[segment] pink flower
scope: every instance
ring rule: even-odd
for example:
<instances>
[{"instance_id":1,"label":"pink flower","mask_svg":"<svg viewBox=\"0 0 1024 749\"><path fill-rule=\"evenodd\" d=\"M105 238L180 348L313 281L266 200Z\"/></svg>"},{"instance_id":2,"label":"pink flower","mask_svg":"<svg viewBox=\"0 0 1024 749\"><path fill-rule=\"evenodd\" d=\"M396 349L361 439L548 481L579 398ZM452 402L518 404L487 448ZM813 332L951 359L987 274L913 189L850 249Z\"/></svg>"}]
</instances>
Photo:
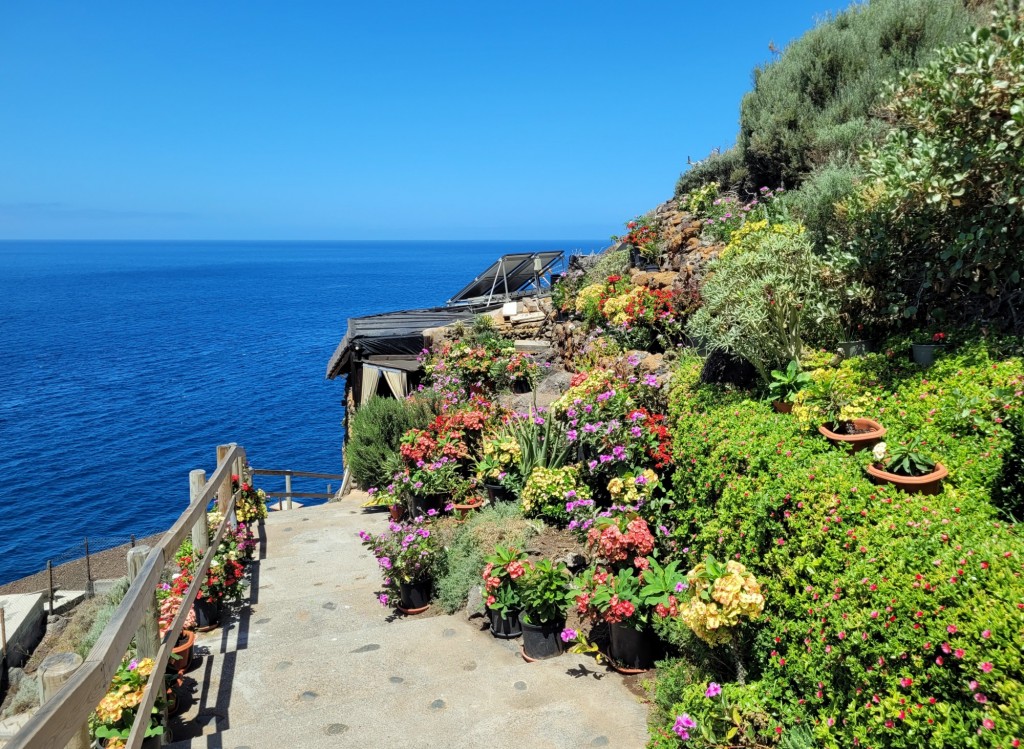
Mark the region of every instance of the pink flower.
<instances>
[{"instance_id":1,"label":"pink flower","mask_svg":"<svg viewBox=\"0 0 1024 749\"><path fill-rule=\"evenodd\" d=\"M991 672L993 668L993 664L990 662L982 662L979 667L982 671L986 673Z\"/></svg>"},{"instance_id":2,"label":"pink flower","mask_svg":"<svg viewBox=\"0 0 1024 749\"><path fill-rule=\"evenodd\" d=\"M706 697L711 698L718 696L723 691L720 685L714 682L711 682L706 690L705 695Z\"/></svg>"},{"instance_id":3,"label":"pink flower","mask_svg":"<svg viewBox=\"0 0 1024 749\"><path fill-rule=\"evenodd\" d=\"M950 634L954 634L958 631L956 626L951 624L947 626L947 632Z\"/></svg>"},{"instance_id":4,"label":"pink flower","mask_svg":"<svg viewBox=\"0 0 1024 749\"><path fill-rule=\"evenodd\" d=\"M981 633L982 638L987 639L991 638L991 631L987 629Z\"/></svg>"},{"instance_id":5,"label":"pink flower","mask_svg":"<svg viewBox=\"0 0 1024 749\"><path fill-rule=\"evenodd\" d=\"M901 687L906 688L910 687L913 683L913 679L904 677L906 678L901 679L900 682Z\"/></svg>"},{"instance_id":6,"label":"pink flower","mask_svg":"<svg viewBox=\"0 0 1024 749\"><path fill-rule=\"evenodd\" d=\"M993 730L995 726L994 721L989 718L984 719L982 724L985 729L989 730ZM1015 743L1014 746L1018 746Z\"/></svg>"},{"instance_id":7,"label":"pink flower","mask_svg":"<svg viewBox=\"0 0 1024 749\"><path fill-rule=\"evenodd\" d=\"M974 700L979 703L983 704L987 702L987 697L982 693L975 693L974 696Z\"/></svg>"}]
</instances>

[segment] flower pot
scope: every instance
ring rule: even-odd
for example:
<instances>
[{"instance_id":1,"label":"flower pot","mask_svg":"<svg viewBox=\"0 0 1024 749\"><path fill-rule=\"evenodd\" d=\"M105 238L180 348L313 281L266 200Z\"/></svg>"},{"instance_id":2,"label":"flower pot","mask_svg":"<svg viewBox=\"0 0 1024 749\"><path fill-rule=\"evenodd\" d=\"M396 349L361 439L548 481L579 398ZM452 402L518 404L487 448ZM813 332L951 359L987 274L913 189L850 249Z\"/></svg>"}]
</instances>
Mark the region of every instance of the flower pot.
<instances>
[{"instance_id":1,"label":"flower pot","mask_svg":"<svg viewBox=\"0 0 1024 749\"><path fill-rule=\"evenodd\" d=\"M933 472L920 476L907 476L888 472L873 465L869 465L865 468L875 484L892 484L895 488L908 493L916 493L930 495L940 494L942 479L948 475L948 470L940 463L936 463Z\"/></svg>"},{"instance_id":2,"label":"flower pot","mask_svg":"<svg viewBox=\"0 0 1024 749\"><path fill-rule=\"evenodd\" d=\"M193 605L193 609L195 613L197 626L197 631L204 632L209 631L217 627L221 620L221 601L211 602L197 598Z\"/></svg>"},{"instance_id":3,"label":"flower pot","mask_svg":"<svg viewBox=\"0 0 1024 749\"><path fill-rule=\"evenodd\" d=\"M934 363L936 354L945 349L945 344L912 344L912 357L913 361L924 368L930 367Z\"/></svg>"},{"instance_id":4,"label":"flower pot","mask_svg":"<svg viewBox=\"0 0 1024 749\"><path fill-rule=\"evenodd\" d=\"M166 672L171 673L184 674L190 666L192 661L194 649L195 633L189 630L183 630L178 640L178 644L172 649L172 656L167 663Z\"/></svg>"},{"instance_id":5,"label":"flower pot","mask_svg":"<svg viewBox=\"0 0 1024 749\"><path fill-rule=\"evenodd\" d=\"M400 602L399 609L406 613L420 613L430 606L432 587L432 579L408 582L399 582L400 594Z\"/></svg>"},{"instance_id":6,"label":"flower pot","mask_svg":"<svg viewBox=\"0 0 1024 749\"><path fill-rule=\"evenodd\" d=\"M454 509L461 520L465 520L469 513L483 506L483 500L478 497L473 499L473 501L467 501L466 503L454 504Z\"/></svg>"},{"instance_id":7,"label":"flower pot","mask_svg":"<svg viewBox=\"0 0 1024 749\"><path fill-rule=\"evenodd\" d=\"M515 501L515 496L512 491L500 484L495 484L485 483L484 486L488 493L489 500L492 505L499 502Z\"/></svg>"},{"instance_id":8,"label":"flower pot","mask_svg":"<svg viewBox=\"0 0 1024 749\"><path fill-rule=\"evenodd\" d=\"M391 519L395 522L400 522L406 513L406 509L404 505L398 504L393 504L388 507Z\"/></svg>"},{"instance_id":9,"label":"flower pot","mask_svg":"<svg viewBox=\"0 0 1024 749\"><path fill-rule=\"evenodd\" d=\"M609 625L610 640L609 653L610 657L620 666L631 669L650 669L654 663L654 639L653 634L649 628L638 630L626 624L614 623Z\"/></svg>"},{"instance_id":10,"label":"flower pot","mask_svg":"<svg viewBox=\"0 0 1024 749\"><path fill-rule=\"evenodd\" d=\"M842 341L838 343L838 348L843 351L844 358L850 358L862 356L868 353L869 347L869 342L865 340L856 340L852 341Z\"/></svg>"},{"instance_id":11,"label":"flower pot","mask_svg":"<svg viewBox=\"0 0 1024 749\"><path fill-rule=\"evenodd\" d=\"M517 379L511 383L511 392L514 394L525 394L531 392L531 385L528 379Z\"/></svg>"},{"instance_id":12,"label":"flower pot","mask_svg":"<svg viewBox=\"0 0 1024 749\"><path fill-rule=\"evenodd\" d=\"M777 400L772 402L773 407L776 412L783 414L787 414L791 413L793 406L792 402Z\"/></svg>"},{"instance_id":13,"label":"flower pot","mask_svg":"<svg viewBox=\"0 0 1024 749\"><path fill-rule=\"evenodd\" d=\"M564 621L534 625L522 618L520 622L523 647L526 657L535 660L546 659L560 655L563 650L563 643L560 636L564 626Z\"/></svg>"},{"instance_id":14,"label":"flower pot","mask_svg":"<svg viewBox=\"0 0 1024 749\"><path fill-rule=\"evenodd\" d=\"M522 628L519 617L519 611L510 612L507 617L502 617L497 610L489 609L488 613L490 620L490 630L492 635L497 638L504 639L512 639L518 637L522 634Z\"/></svg>"},{"instance_id":15,"label":"flower pot","mask_svg":"<svg viewBox=\"0 0 1024 749\"><path fill-rule=\"evenodd\" d=\"M412 498L413 511L416 516L426 515L429 510L441 511L449 501L450 497L445 494L435 494L422 496L413 495Z\"/></svg>"},{"instance_id":16,"label":"flower pot","mask_svg":"<svg viewBox=\"0 0 1024 749\"><path fill-rule=\"evenodd\" d=\"M854 427L860 432L855 434L848 434L838 433L823 425L817 430L834 444L849 444L854 452L871 448L885 436L887 430L877 422L869 419L853 419Z\"/></svg>"}]
</instances>

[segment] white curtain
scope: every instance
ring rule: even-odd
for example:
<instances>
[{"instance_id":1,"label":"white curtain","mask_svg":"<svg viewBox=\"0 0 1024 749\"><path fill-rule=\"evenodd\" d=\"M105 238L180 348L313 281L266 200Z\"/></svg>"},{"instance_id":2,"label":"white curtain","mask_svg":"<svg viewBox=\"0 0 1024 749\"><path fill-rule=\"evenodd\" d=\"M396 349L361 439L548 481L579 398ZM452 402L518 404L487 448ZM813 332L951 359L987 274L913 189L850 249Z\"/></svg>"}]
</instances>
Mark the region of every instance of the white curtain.
<instances>
[{"instance_id":1,"label":"white curtain","mask_svg":"<svg viewBox=\"0 0 1024 749\"><path fill-rule=\"evenodd\" d=\"M371 397L375 395L377 391L381 371L378 367L367 364L363 364L363 370L362 387L360 401L360 405L365 405Z\"/></svg>"},{"instance_id":2,"label":"white curtain","mask_svg":"<svg viewBox=\"0 0 1024 749\"><path fill-rule=\"evenodd\" d=\"M401 370L381 368L381 372L385 378L395 398L402 399L406 397L408 393L408 380L407 373Z\"/></svg>"}]
</instances>

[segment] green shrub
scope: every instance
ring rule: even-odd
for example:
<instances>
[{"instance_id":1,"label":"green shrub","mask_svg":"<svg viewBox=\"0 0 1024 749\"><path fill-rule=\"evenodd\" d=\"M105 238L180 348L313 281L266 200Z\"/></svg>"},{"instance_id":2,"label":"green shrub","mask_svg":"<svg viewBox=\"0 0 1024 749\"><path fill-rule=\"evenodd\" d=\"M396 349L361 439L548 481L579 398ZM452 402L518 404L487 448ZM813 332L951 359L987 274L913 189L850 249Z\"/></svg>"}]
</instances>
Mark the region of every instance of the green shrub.
<instances>
[{"instance_id":1,"label":"green shrub","mask_svg":"<svg viewBox=\"0 0 1024 749\"><path fill-rule=\"evenodd\" d=\"M901 70L918 67L939 47L965 39L972 18L960 0L872 0L833 16L789 45L777 59L755 70L753 90L744 96L741 106L739 145L749 176L749 187L778 185L796 187L813 167L837 160L847 160L877 135L880 129L867 118L887 82Z\"/></svg>"},{"instance_id":2,"label":"green shrub","mask_svg":"<svg viewBox=\"0 0 1024 749\"><path fill-rule=\"evenodd\" d=\"M854 193L857 180L862 172L857 166L844 164L828 164L812 172L798 190L790 192L785 200L793 217L801 222L806 228L818 252L824 251L829 246L829 240L841 234L841 218L837 216L839 204Z\"/></svg>"},{"instance_id":3,"label":"green shrub","mask_svg":"<svg viewBox=\"0 0 1024 749\"><path fill-rule=\"evenodd\" d=\"M996 342L975 341L938 361L925 376L898 357L881 354L848 360L842 366L875 395L874 414L888 429L887 441L900 442L916 434L951 471L940 496L907 495L869 482L863 469L871 454L850 455L743 393L695 384L699 361L683 358L675 376L670 410L675 426L673 451L689 460L678 461L674 481L675 523L670 529L678 555L695 562L712 553L718 559L741 558L762 583L768 607L743 648L751 679L745 687L725 684L725 694L737 710L738 733L726 743L714 699L704 696L708 681L728 679L727 669L710 651L696 649L680 621L665 621L665 637L680 649L688 664L669 667L656 695L663 727L655 730L651 746L664 746L675 718L685 712L699 724L691 734L694 746L797 745L834 747L1007 746L1024 732L1024 660L1019 645L1024 639L1024 542L1014 526L1000 521L991 494L1007 478L1020 480L1015 430L1021 419L1024 366L1020 359L999 360ZM700 725L714 727L716 740L708 740ZM986 404L971 415L964 403Z\"/></svg>"},{"instance_id":4,"label":"green shrub","mask_svg":"<svg viewBox=\"0 0 1024 749\"><path fill-rule=\"evenodd\" d=\"M701 161L694 163L689 170L681 174L676 184L675 192L676 196L682 196L709 183L717 183L724 189L736 188L748 181L743 161L742 151L738 147L734 146L725 151L713 153Z\"/></svg>"},{"instance_id":5,"label":"green shrub","mask_svg":"<svg viewBox=\"0 0 1024 749\"><path fill-rule=\"evenodd\" d=\"M877 287L878 311L884 320L974 321L983 318L1024 328L1017 311L1024 299L1020 247L1024 231L1021 209L1024 192L1024 102L1024 13L1002 13L992 26L975 31L970 41L942 51L930 65L905 76L886 98L886 109L897 128L864 160L868 176L858 194L844 205L850 223L848 244L860 264L859 272Z\"/></svg>"},{"instance_id":6,"label":"green shrub","mask_svg":"<svg viewBox=\"0 0 1024 749\"><path fill-rule=\"evenodd\" d=\"M470 590L482 582L481 575L484 565L484 557L494 553L495 546L499 544L521 548L535 532L534 525L523 519L522 511L518 503L500 503L485 508L471 515L465 523L459 524L450 522L438 528L443 553L438 556L438 568L435 579L435 594L438 605L447 613L453 613L465 605Z\"/></svg>"},{"instance_id":7,"label":"green shrub","mask_svg":"<svg viewBox=\"0 0 1024 749\"><path fill-rule=\"evenodd\" d=\"M435 415L432 405L425 399L418 398L403 400L373 396L353 413L349 426L348 442L345 454L346 462L356 483L363 488L380 487L389 483L392 477L391 458L397 454L402 435L411 428L425 428Z\"/></svg>"},{"instance_id":8,"label":"green shrub","mask_svg":"<svg viewBox=\"0 0 1024 749\"><path fill-rule=\"evenodd\" d=\"M691 316L687 328L690 335L702 340L709 349L725 351L743 356L756 368L764 381L770 381L770 370L787 365L790 360L800 361L806 340L814 340L817 333L835 325L837 295L827 287L826 265L814 254L809 240L799 232L780 233L769 231L756 233L758 240L749 251L729 251L709 264L709 275L702 289L703 306Z\"/></svg>"}]
</instances>

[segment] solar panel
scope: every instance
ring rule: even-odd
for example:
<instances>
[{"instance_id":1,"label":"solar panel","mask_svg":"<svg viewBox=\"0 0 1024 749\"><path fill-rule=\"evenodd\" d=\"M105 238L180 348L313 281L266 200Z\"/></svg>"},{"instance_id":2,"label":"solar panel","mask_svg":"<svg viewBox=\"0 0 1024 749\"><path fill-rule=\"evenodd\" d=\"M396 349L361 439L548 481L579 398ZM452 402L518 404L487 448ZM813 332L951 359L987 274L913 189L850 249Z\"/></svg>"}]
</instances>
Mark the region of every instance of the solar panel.
<instances>
[{"instance_id":1,"label":"solar panel","mask_svg":"<svg viewBox=\"0 0 1024 749\"><path fill-rule=\"evenodd\" d=\"M448 300L447 305L461 304L479 301L491 302L495 299L510 298L532 286L541 279L557 264L563 260L562 251L545 251L533 253L512 253L504 255L460 291ZM539 260L539 274L537 264L534 260Z\"/></svg>"}]
</instances>

